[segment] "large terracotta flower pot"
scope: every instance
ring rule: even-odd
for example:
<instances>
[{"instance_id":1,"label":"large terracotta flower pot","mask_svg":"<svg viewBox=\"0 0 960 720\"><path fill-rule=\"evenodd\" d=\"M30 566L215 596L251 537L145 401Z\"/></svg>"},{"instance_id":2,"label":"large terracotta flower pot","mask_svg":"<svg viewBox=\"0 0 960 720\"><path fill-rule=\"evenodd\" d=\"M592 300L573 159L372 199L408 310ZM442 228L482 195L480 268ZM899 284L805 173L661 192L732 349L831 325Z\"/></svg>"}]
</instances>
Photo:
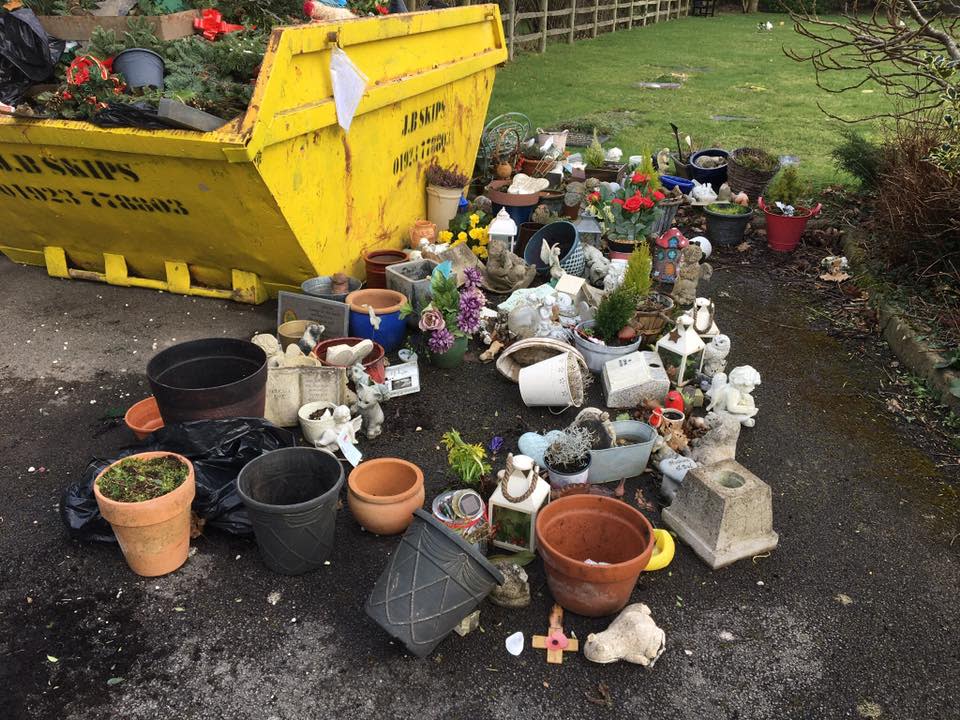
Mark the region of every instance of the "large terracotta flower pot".
<instances>
[{"instance_id":1,"label":"large terracotta flower pot","mask_svg":"<svg viewBox=\"0 0 960 720\"><path fill-rule=\"evenodd\" d=\"M579 614L592 617L606 616L618 612L627 604L640 573L647 565L653 550L654 536L650 523L640 512L621 500L609 497L583 494L565 497L552 502L538 513L536 523L537 546L542 556L548 584L555 599L562 607ZM586 560L607 564L587 564Z\"/></svg>"},{"instance_id":2,"label":"large terracotta flower pot","mask_svg":"<svg viewBox=\"0 0 960 720\"><path fill-rule=\"evenodd\" d=\"M378 535L394 535L405 531L413 519L413 511L422 506L425 498L424 477L420 468L414 464L398 458L378 458L363 462L351 471L348 480L348 505L354 517L363 528Z\"/></svg>"},{"instance_id":3,"label":"large terracotta flower pot","mask_svg":"<svg viewBox=\"0 0 960 720\"><path fill-rule=\"evenodd\" d=\"M169 452L155 451L132 455L113 463L97 476L94 483L94 493L101 514L110 524L131 570L139 575L149 577L164 575L177 569L186 561L189 549L191 505L195 494L194 470L191 462L183 456ZM105 497L99 490L99 480L110 468L131 458L146 460L159 457L174 457L188 467L188 475L182 484L166 495L142 502L120 502Z\"/></svg>"},{"instance_id":4,"label":"large terracotta flower pot","mask_svg":"<svg viewBox=\"0 0 960 720\"><path fill-rule=\"evenodd\" d=\"M156 399L151 396L132 405L127 411L124 417L125 422L138 440L143 440L153 432L164 426Z\"/></svg>"}]
</instances>

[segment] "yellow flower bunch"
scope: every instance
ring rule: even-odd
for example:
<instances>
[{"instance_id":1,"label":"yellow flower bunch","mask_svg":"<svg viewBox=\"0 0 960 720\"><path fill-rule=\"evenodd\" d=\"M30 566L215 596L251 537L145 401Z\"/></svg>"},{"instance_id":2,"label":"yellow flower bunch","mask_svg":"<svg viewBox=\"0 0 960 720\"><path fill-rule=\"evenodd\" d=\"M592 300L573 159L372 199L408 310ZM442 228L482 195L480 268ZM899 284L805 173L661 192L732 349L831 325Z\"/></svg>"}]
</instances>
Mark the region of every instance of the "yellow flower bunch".
<instances>
[{"instance_id":1,"label":"yellow flower bunch","mask_svg":"<svg viewBox=\"0 0 960 720\"><path fill-rule=\"evenodd\" d=\"M485 245L476 245L471 248L473 252L478 258L482 259L486 259L488 256L488 251Z\"/></svg>"},{"instance_id":2,"label":"yellow flower bunch","mask_svg":"<svg viewBox=\"0 0 960 720\"><path fill-rule=\"evenodd\" d=\"M475 213L470 215L469 220L471 229L476 229L480 219L478 214Z\"/></svg>"},{"instance_id":3,"label":"yellow flower bunch","mask_svg":"<svg viewBox=\"0 0 960 720\"><path fill-rule=\"evenodd\" d=\"M452 240L453 236L452 232L448 231L449 230L444 230L439 233L439 238L442 243L448 243Z\"/></svg>"}]
</instances>

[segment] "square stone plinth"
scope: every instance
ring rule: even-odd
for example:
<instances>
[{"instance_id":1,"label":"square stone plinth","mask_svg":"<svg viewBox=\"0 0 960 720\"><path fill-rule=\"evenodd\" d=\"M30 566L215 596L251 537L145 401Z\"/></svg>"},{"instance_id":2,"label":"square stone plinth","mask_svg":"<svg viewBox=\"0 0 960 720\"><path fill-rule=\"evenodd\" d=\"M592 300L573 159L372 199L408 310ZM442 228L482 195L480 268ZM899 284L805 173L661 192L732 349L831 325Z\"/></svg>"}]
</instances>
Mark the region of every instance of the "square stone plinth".
<instances>
[{"instance_id":1,"label":"square stone plinth","mask_svg":"<svg viewBox=\"0 0 960 720\"><path fill-rule=\"evenodd\" d=\"M602 377L607 406L613 408L631 408L636 407L646 400L663 401L670 388L669 378L657 353L650 351L638 351L604 362Z\"/></svg>"},{"instance_id":2,"label":"square stone plinth","mask_svg":"<svg viewBox=\"0 0 960 720\"><path fill-rule=\"evenodd\" d=\"M663 510L662 516L665 523L714 570L739 560L767 552L777 547L778 536L772 527L772 492L769 486L733 459L689 470L672 504Z\"/></svg>"}]
</instances>

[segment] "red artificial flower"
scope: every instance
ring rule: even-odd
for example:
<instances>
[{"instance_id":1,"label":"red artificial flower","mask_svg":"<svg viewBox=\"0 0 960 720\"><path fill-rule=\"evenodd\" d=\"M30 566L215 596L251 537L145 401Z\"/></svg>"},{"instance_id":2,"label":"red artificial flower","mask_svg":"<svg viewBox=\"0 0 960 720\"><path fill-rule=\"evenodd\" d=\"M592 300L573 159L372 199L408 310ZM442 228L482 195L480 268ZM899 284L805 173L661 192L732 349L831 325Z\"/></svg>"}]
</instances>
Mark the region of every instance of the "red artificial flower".
<instances>
[{"instance_id":1,"label":"red artificial flower","mask_svg":"<svg viewBox=\"0 0 960 720\"><path fill-rule=\"evenodd\" d=\"M627 212L634 213L640 210L643 205L643 200L645 200L638 191L623 203L623 209Z\"/></svg>"},{"instance_id":2,"label":"red artificial flower","mask_svg":"<svg viewBox=\"0 0 960 720\"><path fill-rule=\"evenodd\" d=\"M649 209L653 208L655 204L653 200L648 197L639 197L639 206L645 209Z\"/></svg>"},{"instance_id":3,"label":"red artificial flower","mask_svg":"<svg viewBox=\"0 0 960 720\"><path fill-rule=\"evenodd\" d=\"M658 190L653 192L653 198L657 201L661 201L665 199L665 194Z\"/></svg>"},{"instance_id":4,"label":"red artificial flower","mask_svg":"<svg viewBox=\"0 0 960 720\"><path fill-rule=\"evenodd\" d=\"M73 99L73 95L68 91L63 91L61 95L62 99L65 100L71 100Z\"/></svg>"},{"instance_id":5,"label":"red artificial flower","mask_svg":"<svg viewBox=\"0 0 960 720\"><path fill-rule=\"evenodd\" d=\"M588 202L596 202L600 200L600 193L597 191L595 191L589 194L588 194L587 198Z\"/></svg>"},{"instance_id":6,"label":"red artificial flower","mask_svg":"<svg viewBox=\"0 0 960 720\"><path fill-rule=\"evenodd\" d=\"M387 6L378 4L374 6L378 14L385 15L389 13L389 10Z\"/></svg>"},{"instance_id":7,"label":"red artificial flower","mask_svg":"<svg viewBox=\"0 0 960 720\"><path fill-rule=\"evenodd\" d=\"M631 183L636 184L646 183L649 179L647 175L642 174L636 171L631 178Z\"/></svg>"},{"instance_id":8,"label":"red artificial flower","mask_svg":"<svg viewBox=\"0 0 960 720\"><path fill-rule=\"evenodd\" d=\"M612 205L613 204L617 204L621 206L625 206L625 202L623 199L619 198L615 198L611 200Z\"/></svg>"}]
</instances>

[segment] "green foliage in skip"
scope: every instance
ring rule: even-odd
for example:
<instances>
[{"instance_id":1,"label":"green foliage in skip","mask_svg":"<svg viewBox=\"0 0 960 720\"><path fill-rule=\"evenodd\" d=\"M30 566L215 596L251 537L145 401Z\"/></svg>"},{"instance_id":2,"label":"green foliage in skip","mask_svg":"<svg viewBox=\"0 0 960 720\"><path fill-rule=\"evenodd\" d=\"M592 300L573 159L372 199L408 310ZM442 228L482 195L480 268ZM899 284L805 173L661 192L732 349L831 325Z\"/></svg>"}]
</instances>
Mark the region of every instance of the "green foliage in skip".
<instances>
[{"instance_id":1,"label":"green foliage in skip","mask_svg":"<svg viewBox=\"0 0 960 720\"><path fill-rule=\"evenodd\" d=\"M629 257L623 283L622 285L633 294L635 303L646 297L649 293L652 285L651 271L652 267L652 259L648 242L642 241L637 243L635 248Z\"/></svg>"},{"instance_id":2,"label":"green foliage in skip","mask_svg":"<svg viewBox=\"0 0 960 720\"><path fill-rule=\"evenodd\" d=\"M632 291L624 285L620 287L605 296L599 304L596 312L594 329L597 337L609 345L617 342L619 331L625 327L635 314L636 306L636 300Z\"/></svg>"},{"instance_id":3,"label":"green foliage in skip","mask_svg":"<svg viewBox=\"0 0 960 720\"><path fill-rule=\"evenodd\" d=\"M448 465L466 486L479 487L483 476L489 473L492 469L489 463L485 462L486 456L486 451L482 444L469 444L464 441L457 430L452 429L442 435L442 441L448 452Z\"/></svg>"}]
</instances>

